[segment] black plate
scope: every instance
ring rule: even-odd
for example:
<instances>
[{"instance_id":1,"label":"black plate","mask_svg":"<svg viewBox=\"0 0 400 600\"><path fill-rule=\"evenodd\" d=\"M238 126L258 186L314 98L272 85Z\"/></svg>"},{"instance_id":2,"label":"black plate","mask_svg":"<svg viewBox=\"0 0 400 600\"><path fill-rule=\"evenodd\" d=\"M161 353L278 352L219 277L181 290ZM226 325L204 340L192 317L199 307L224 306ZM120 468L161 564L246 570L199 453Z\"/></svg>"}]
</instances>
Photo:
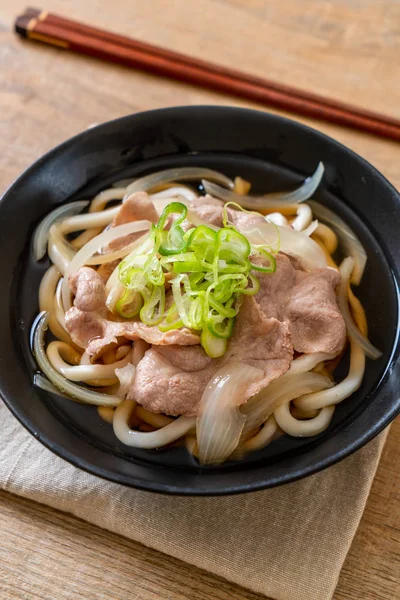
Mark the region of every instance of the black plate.
<instances>
[{"instance_id":1,"label":"black plate","mask_svg":"<svg viewBox=\"0 0 400 600\"><path fill-rule=\"evenodd\" d=\"M99 476L127 485L149 490L174 494L213 495L252 491L292 481L325 468L358 449L385 427L400 410L398 383L400 372L398 333L398 293L400 254L399 235L400 205L398 192L371 165L337 142L299 123L261 112L225 107L183 107L136 114L90 129L59 146L30 167L5 194L0 205L0 271L2 283L0 336L0 392L11 411L32 434L55 453L79 467ZM142 451L129 448L117 442L110 426L100 419L95 408L77 404L34 388L32 382L35 365L29 351L29 329L38 310L37 293L40 279L49 265L46 259L35 265L31 253L31 237L36 225L54 207L68 200L89 197L115 180L173 166L209 166L232 176L239 174L253 182L255 190L266 191L284 189L296 184L313 171L320 160L326 165L326 172L323 183L315 197L340 214L356 231L368 252L368 267L358 292L367 310L371 339L384 353L378 361L368 361L365 378L359 391L337 407L333 421L328 430L315 438L297 439L282 437L262 451L252 454L244 461L201 470L182 447L161 451Z\"/></svg>"}]
</instances>

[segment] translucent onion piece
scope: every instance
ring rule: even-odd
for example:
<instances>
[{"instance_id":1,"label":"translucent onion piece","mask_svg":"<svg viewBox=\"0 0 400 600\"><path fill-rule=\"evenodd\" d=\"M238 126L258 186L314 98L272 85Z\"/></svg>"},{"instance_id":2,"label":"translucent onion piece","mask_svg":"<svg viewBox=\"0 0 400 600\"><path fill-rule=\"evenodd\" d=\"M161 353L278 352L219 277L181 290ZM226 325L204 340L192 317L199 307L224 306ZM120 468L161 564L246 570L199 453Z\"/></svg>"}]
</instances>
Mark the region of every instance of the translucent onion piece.
<instances>
[{"instance_id":1,"label":"translucent onion piece","mask_svg":"<svg viewBox=\"0 0 400 600\"><path fill-rule=\"evenodd\" d=\"M56 394L65 398L70 399L70 397L52 384L46 377L39 373L35 373L33 380L35 386L45 391Z\"/></svg>"},{"instance_id":2,"label":"translucent onion piece","mask_svg":"<svg viewBox=\"0 0 400 600\"><path fill-rule=\"evenodd\" d=\"M275 410L274 415L276 421L279 427L287 434L294 437L309 437L314 436L324 431L330 424L335 408L334 406L330 406L323 408L317 416L313 418L305 420L299 420L291 415L289 403L283 404Z\"/></svg>"},{"instance_id":3,"label":"translucent onion piece","mask_svg":"<svg viewBox=\"0 0 400 600\"><path fill-rule=\"evenodd\" d=\"M339 271L341 275L341 281L338 287L337 296L339 308L345 321L349 337L361 347L367 356L373 359L379 358L382 354L376 347L371 344L367 337L362 334L356 325L351 314L348 301L348 290L349 282L354 265L354 261L352 257L349 257L344 260L340 266Z\"/></svg>"},{"instance_id":4,"label":"translucent onion piece","mask_svg":"<svg viewBox=\"0 0 400 600\"><path fill-rule=\"evenodd\" d=\"M350 227L338 216L326 207L315 201L310 201L311 208L315 216L322 221L327 223L336 233L338 237L345 254L352 257L355 262L351 280L356 286L360 284L367 260L367 254L359 239Z\"/></svg>"},{"instance_id":5,"label":"translucent onion piece","mask_svg":"<svg viewBox=\"0 0 400 600\"><path fill-rule=\"evenodd\" d=\"M248 402L241 407L241 411L247 418L246 422L242 435L244 439L267 419L280 405L291 401L304 394L329 388L333 385L330 379L320 374L308 372L294 375L289 372L271 383Z\"/></svg>"},{"instance_id":6,"label":"translucent onion piece","mask_svg":"<svg viewBox=\"0 0 400 600\"><path fill-rule=\"evenodd\" d=\"M194 190L188 186L181 185L179 186L175 186L161 191L150 195L150 198L156 206L156 201L161 200L169 199L170 200L179 196L190 202L199 196Z\"/></svg>"},{"instance_id":7,"label":"translucent onion piece","mask_svg":"<svg viewBox=\"0 0 400 600\"><path fill-rule=\"evenodd\" d=\"M309 411L323 408L327 406L337 404L351 395L360 387L365 371L365 356L364 352L358 344L351 340L350 367L347 377L341 382L330 389L310 394L304 395L295 401L295 406L302 410Z\"/></svg>"},{"instance_id":8,"label":"translucent onion piece","mask_svg":"<svg viewBox=\"0 0 400 600\"><path fill-rule=\"evenodd\" d=\"M315 241L311 239L302 232L295 231L290 227L281 227L266 221L265 223L259 223L251 225L242 224L238 229L248 240L252 245L266 245L274 247L276 245L277 229L278 228L280 240L279 250L298 259L307 270L312 270L326 267L327 265L324 253Z\"/></svg>"},{"instance_id":9,"label":"translucent onion piece","mask_svg":"<svg viewBox=\"0 0 400 600\"><path fill-rule=\"evenodd\" d=\"M128 423L133 411L135 407L135 402L126 398L118 407L114 414L113 427L116 437L123 443L129 446L144 449L153 449L161 447L173 442L185 435L195 426L195 417L190 418L182 416L165 426L153 432L141 432L130 429Z\"/></svg>"},{"instance_id":10,"label":"translucent onion piece","mask_svg":"<svg viewBox=\"0 0 400 600\"><path fill-rule=\"evenodd\" d=\"M278 428L274 415L271 415L257 434L238 446L231 456L231 459L239 459L244 457L247 453L259 450L263 448L271 442L277 432Z\"/></svg>"},{"instance_id":11,"label":"translucent onion piece","mask_svg":"<svg viewBox=\"0 0 400 600\"><path fill-rule=\"evenodd\" d=\"M245 390L253 383L262 378L263 371L238 362L230 362L217 371L206 387L200 402L196 428L199 460L202 464L216 464L225 461L235 449L238 444L246 418L239 410L239 406L242 401Z\"/></svg>"},{"instance_id":12,"label":"translucent onion piece","mask_svg":"<svg viewBox=\"0 0 400 600\"><path fill-rule=\"evenodd\" d=\"M316 231L319 225L318 221L316 220L315 220L311 222L309 226L302 230L302 232L303 234L308 236L309 237Z\"/></svg>"},{"instance_id":13,"label":"translucent onion piece","mask_svg":"<svg viewBox=\"0 0 400 600\"><path fill-rule=\"evenodd\" d=\"M70 337L59 322L57 318L57 310L55 307L55 296L60 276L60 272L54 264L46 272L41 281L39 289L39 308L41 312L43 311L48 313L48 326L55 337L65 342L73 345Z\"/></svg>"},{"instance_id":14,"label":"translucent onion piece","mask_svg":"<svg viewBox=\"0 0 400 600\"><path fill-rule=\"evenodd\" d=\"M192 201L187 200L184 196L180 196L172 197L170 196L168 197L156 199L152 199L153 204L158 214L161 215L166 206L172 202L177 201L189 207ZM169 191L168 189L164 191ZM152 198L154 196L149 196Z\"/></svg>"},{"instance_id":15,"label":"translucent onion piece","mask_svg":"<svg viewBox=\"0 0 400 600\"><path fill-rule=\"evenodd\" d=\"M125 289L118 281L110 290L107 297L106 302L107 307L113 314L117 314L115 307L118 300L121 298L125 291Z\"/></svg>"},{"instance_id":16,"label":"translucent onion piece","mask_svg":"<svg viewBox=\"0 0 400 600\"><path fill-rule=\"evenodd\" d=\"M132 385L135 375L136 371L135 366L131 363L127 361L124 367L115 369L115 374L119 380L120 386L118 395L125 398L129 391ZM130 361L130 353L128 359Z\"/></svg>"},{"instance_id":17,"label":"translucent onion piece","mask_svg":"<svg viewBox=\"0 0 400 600\"><path fill-rule=\"evenodd\" d=\"M86 365L82 364L73 366L64 361L60 354L60 343L56 341L50 343L47 348L47 356L54 369L68 380L78 382L84 382L92 380L102 380L112 378L116 375L116 369L121 369L129 363L130 359L130 354L120 361L115 362L107 365L101 364L94 364Z\"/></svg>"},{"instance_id":18,"label":"translucent onion piece","mask_svg":"<svg viewBox=\"0 0 400 600\"><path fill-rule=\"evenodd\" d=\"M132 184L128 185L127 190L129 194L139 191L148 191L163 184L178 181L186 181L195 180L199 181L204 178L206 178L212 181L216 181L229 188L233 188L234 184L233 181L221 173L209 169L194 167L184 167L180 168L174 168L161 171L136 179Z\"/></svg>"},{"instance_id":19,"label":"translucent onion piece","mask_svg":"<svg viewBox=\"0 0 400 600\"><path fill-rule=\"evenodd\" d=\"M150 221L142 220L128 223L112 228L102 233L86 244L75 256L69 265L65 273L62 290L62 295L63 305L66 310L71 306L69 282L68 281L69 277L76 272L101 248L114 240L124 236L142 231L148 230L151 225Z\"/></svg>"},{"instance_id":20,"label":"translucent onion piece","mask_svg":"<svg viewBox=\"0 0 400 600\"><path fill-rule=\"evenodd\" d=\"M41 222L38 226L34 234L33 243L33 252L36 261L40 260L45 254L48 241L48 237L51 226L57 221L70 215L74 215L82 211L89 203L89 201L80 201L66 204L57 208L48 214Z\"/></svg>"},{"instance_id":21,"label":"translucent onion piece","mask_svg":"<svg viewBox=\"0 0 400 600\"><path fill-rule=\"evenodd\" d=\"M48 318L47 313L40 313L33 325L31 335L34 338L32 344L35 357L39 367L44 374L54 386L66 394L72 399L83 403L101 406L117 406L121 401L120 397L96 392L70 382L55 370L48 359L44 347L44 333L47 327Z\"/></svg>"},{"instance_id":22,"label":"translucent onion piece","mask_svg":"<svg viewBox=\"0 0 400 600\"><path fill-rule=\"evenodd\" d=\"M286 193L273 193L258 197L247 195L241 195L229 190L223 188L206 180L201 181L206 192L213 196L221 199L227 202L235 202L245 208L257 210L263 209L274 208L290 204L299 203L309 199L314 194L320 183L324 173L324 165L320 161L316 170L312 176L307 178L297 190Z\"/></svg>"}]
</instances>

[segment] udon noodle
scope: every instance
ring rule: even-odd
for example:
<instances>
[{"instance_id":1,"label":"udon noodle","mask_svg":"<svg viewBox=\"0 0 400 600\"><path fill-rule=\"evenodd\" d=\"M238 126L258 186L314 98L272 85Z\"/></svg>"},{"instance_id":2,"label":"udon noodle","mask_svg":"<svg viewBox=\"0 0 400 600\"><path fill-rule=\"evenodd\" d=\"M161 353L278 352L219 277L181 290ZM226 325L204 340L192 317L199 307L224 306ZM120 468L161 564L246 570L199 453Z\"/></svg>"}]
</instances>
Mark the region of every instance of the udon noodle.
<instances>
[{"instance_id":1,"label":"udon noodle","mask_svg":"<svg viewBox=\"0 0 400 600\"><path fill-rule=\"evenodd\" d=\"M101 418L112 425L115 435L123 444L144 449L154 449L175 443L183 445L203 464L214 464L243 457L250 451L260 450L280 435L307 437L318 435L329 427L337 404L349 397L361 386L367 357L376 358L381 354L367 339L367 321L361 302L353 293L351 285L360 283L366 260L365 251L351 229L326 208L310 199L320 183L325 167L320 163L315 173L295 191L265 195L250 195L251 184L238 177L233 181L221 173L201 168L170 169L133 180L119 182L89 200L63 205L45 218L34 235L34 254L38 261L47 253L52 264L43 277L39 291L40 314L33 327L33 350L41 373L35 376L35 385L76 401L95 405ZM337 303L346 326L350 360L348 373L340 383L334 380L334 370L344 354L343 345L333 352L297 352L283 372L259 389L258 384L263 374L257 364L225 356L244 295L258 293L261 278L272 277L278 255L289 257L295 267L305 273L330 268L339 273L340 282L336 289ZM173 410L168 415L141 405L131 389L140 366L152 347L147 336L167 322L166 336L186 332L188 344L197 343L192 337L201 330L201 351L216 363L202 392L197 413L180 414ZM74 311L76 300L71 282L84 266L101 273L107 297L99 312L115 330L114 341L98 352L93 351L68 327L69 311ZM200 261L187 251L189 234L199 230L206 236L223 230L231 252L219 255L202 272L200 265L209 264L206 253ZM157 214L158 224L144 216L119 224L118 217L122 206L140 192L146 192ZM208 207L225 205L223 227L213 221L212 210L199 212L204 192L208 193ZM151 283L143 287L140 259L154 258ZM206 297L212 304L209 314L215 319L214 328L200 324L204 311L199 299ZM244 243L249 247L246 256L258 255L263 265L238 258L238 246ZM176 372L169 361L167 352L158 364L163 377ZM175 246L175 250L162 253L156 249L157 235ZM187 283L196 270L201 273L189 281L199 281L197 296ZM237 227L226 221L230 209L241 224ZM216 288L228 290L220 301L211 295ZM134 335L127 334L126 323L139 327ZM166 292L175 300L171 308L164 303ZM141 318L146 326L145 340L140 337ZM45 344L45 332L48 327L54 339ZM207 253L207 238L199 238L203 249ZM249 390L256 390L243 404L242 399ZM340 253L345 257L339 266L335 260ZM127 271L129 278L123 277L125 265L131 265ZM162 278L163 284L156 283L156 274ZM238 212L247 216L240 221Z\"/></svg>"}]
</instances>

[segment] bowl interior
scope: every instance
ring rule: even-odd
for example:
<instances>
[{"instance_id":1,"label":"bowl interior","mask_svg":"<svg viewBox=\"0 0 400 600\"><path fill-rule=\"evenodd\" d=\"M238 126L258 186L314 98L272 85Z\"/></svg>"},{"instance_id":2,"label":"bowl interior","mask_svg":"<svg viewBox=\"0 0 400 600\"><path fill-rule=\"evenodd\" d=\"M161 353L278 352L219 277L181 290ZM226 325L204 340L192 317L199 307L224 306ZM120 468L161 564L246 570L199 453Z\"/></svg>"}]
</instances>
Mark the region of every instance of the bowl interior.
<instances>
[{"instance_id":1,"label":"bowl interior","mask_svg":"<svg viewBox=\"0 0 400 600\"><path fill-rule=\"evenodd\" d=\"M344 454L344 448L378 432L362 422L362 416L372 411L377 423L387 412L386 406L379 415L379 397L388 392L388 373L393 366L397 345L398 302L395 257L388 250L384 232L368 213L372 192L363 186L363 195L355 188L356 196L351 195L355 180L358 186L360 176L339 168L333 158L326 160L326 176L314 198L336 212L354 229L367 251L368 263L362 283L356 291L367 312L370 339L384 354L378 361L368 361L365 377L359 390L336 408L333 420L328 430L316 437L300 439L283 436L262 450L249 455L246 459L200 470L198 464L182 446L156 451L144 451L125 446L116 439L110 426L99 417L96 408L78 404L64 398L33 388L32 381L36 368L30 349L29 337L30 327L38 311L37 293L40 281L49 264L48 258L35 264L31 248L31 234L42 217L61 201L90 198L116 180L174 166L200 166L213 168L233 177L239 175L252 182L254 192L290 189L303 179L296 168L278 154L292 153L290 123L283 121L280 143L274 153L267 147L248 148L231 144L228 133L220 143L221 149L200 150L179 138L178 150L162 152L162 136L155 141L151 131L142 133L142 150L151 148L153 156L142 156L132 147L119 152L119 160L107 159L107 136L96 136L100 146L91 158L80 152L84 164L80 167L78 157L72 151L60 153L50 173L39 166L26 174L19 184L19 196L7 204L8 219L24 210L24 226L17 225L14 233L6 230L6 251L19 258L13 269L9 309L14 355L13 370L18 372L18 388L23 397L15 401L17 389L8 387L3 393L17 416L51 448L79 466L120 482L156 490L178 493L225 493L265 487L298 477L322 467L323 460L333 462ZM302 153L309 154L307 174L312 173L321 157L306 138ZM345 375L349 363L345 357L337 372L337 378ZM204 135L213 136L212 126L204 116ZM371 180L370 166L362 161L366 177ZM347 446L342 443L352 431ZM393 398L397 399L396 391L390 388ZM68 179L72 177L76 182L71 186ZM338 144L337 155L344 151ZM385 202L385 194L381 193L381 203ZM99 162L98 151L104 157Z\"/></svg>"}]
</instances>

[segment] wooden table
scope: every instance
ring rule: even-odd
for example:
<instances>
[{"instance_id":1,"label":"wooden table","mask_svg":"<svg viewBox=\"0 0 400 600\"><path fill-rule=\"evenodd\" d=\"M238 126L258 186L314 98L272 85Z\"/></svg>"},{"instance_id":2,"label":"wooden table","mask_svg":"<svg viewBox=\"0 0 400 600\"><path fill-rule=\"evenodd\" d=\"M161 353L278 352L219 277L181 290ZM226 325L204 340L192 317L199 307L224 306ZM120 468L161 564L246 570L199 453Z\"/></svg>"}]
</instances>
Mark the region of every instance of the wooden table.
<instances>
[{"instance_id":1,"label":"wooden table","mask_svg":"<svg viewBox=\"0 0 400 600\"><path fill-rule=\"evenodd\" d=\"M400 3L396 0L284 0L280 2L260 0L177 0L170 2L159 0L114 0L68 1L49 0L43 7L158 44L295 85L400 118L400 82L398 69L400 52ZM165 106L199 104L232 104L257 107L250 103L77 56L17 39L12 32L13 17L25 8L26 1L0 0L0 190L4 188L30 164L50 148L93 123L101 122L133 112ZM255 600L258 596L168 557L50 509L1 493L0 534L5 559L0 567L0 595L2 599L53 600L78 597L68 588L71 572L80 589L79 598L120 600L185 599L208 599ZM398 592L400 568L399 559L400 495L398 477L400 466L400 424L399 420L392 427L361 525L345 564L334 600L393 600ZM305 119L300 119L338 139L370 161L400 189L400 145L355 132ZM37 551L47 558L48 570L38 572L34 563Z\"/></svg>"}]
</instances>

